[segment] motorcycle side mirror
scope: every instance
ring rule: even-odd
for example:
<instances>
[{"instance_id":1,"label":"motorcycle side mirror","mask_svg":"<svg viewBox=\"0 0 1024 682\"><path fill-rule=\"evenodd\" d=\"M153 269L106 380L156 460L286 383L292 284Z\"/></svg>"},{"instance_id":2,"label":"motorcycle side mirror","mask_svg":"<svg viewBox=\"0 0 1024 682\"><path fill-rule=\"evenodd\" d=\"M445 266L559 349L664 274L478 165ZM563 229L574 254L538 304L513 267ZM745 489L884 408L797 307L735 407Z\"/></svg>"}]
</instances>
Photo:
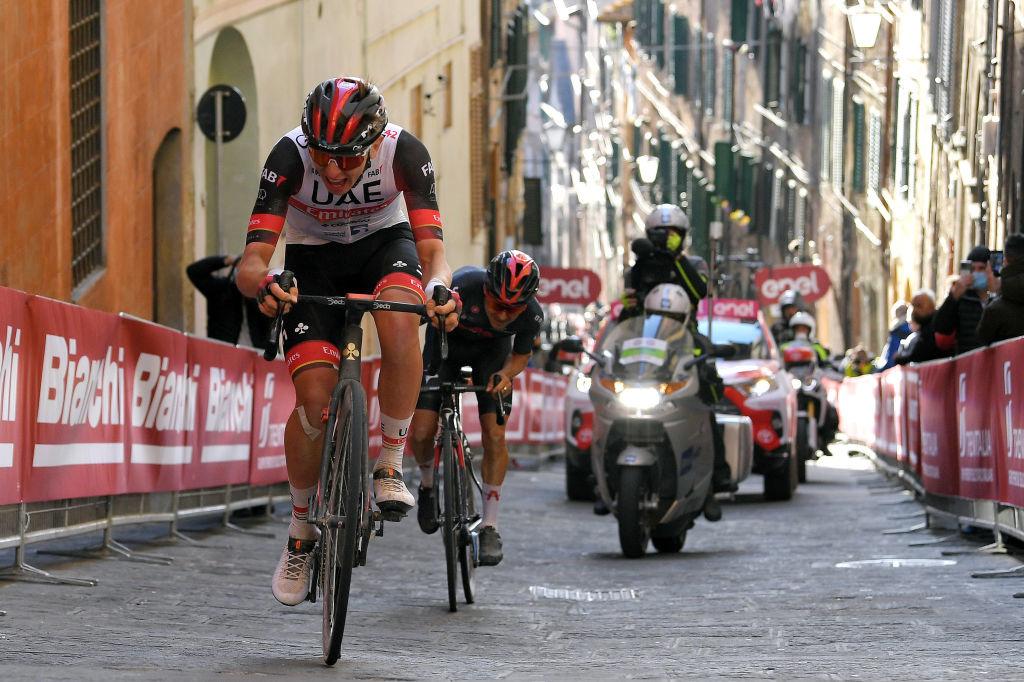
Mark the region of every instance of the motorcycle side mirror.
<instances>
[{"instance_id":1,"label":"motorcycle side mirror","mask_svg":"<svg viewBox=\"0 0 1024 682\"><path fill-rule=\"evenodd\" d=\"M735 345L730 343L731 344L714 344L712 351L712 355L717 358L728 359L735 357L737 354L737 349Z\"/></svg>"},{"instance_id":2,"label":"motorcycle side mirror","mask_svg":"<svg viewBox=\"0 0 1024 682\"><path fill-rule=\"evenodd\" d=\"M557 345L560 350L571 353L579 353L584 351L582 340L578 337L569 337L559 341Z\"/></svg>"}]
</instances>

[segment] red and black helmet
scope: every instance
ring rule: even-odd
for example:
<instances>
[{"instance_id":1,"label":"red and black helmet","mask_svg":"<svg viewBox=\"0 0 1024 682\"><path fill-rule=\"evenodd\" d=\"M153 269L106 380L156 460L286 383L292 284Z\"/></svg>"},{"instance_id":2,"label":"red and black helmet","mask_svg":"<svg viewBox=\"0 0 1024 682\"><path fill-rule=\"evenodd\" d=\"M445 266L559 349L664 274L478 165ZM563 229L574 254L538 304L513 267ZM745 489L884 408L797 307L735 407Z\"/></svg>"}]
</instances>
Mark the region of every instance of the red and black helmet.
<instances>
[{"instance_id":1,"label":"red and black helmet","mask_svg":"<svg viewBox=\"0 0 1024 682\"><path fill-rule=\"evenodd\" d=\"M529 255L518 250L507 250L500 253L491 260L487 270L486 286L489 292L502 304L508 306L525 305L534 297L538 289L540 280L540 269Z\"/></svg>"},{"instance_id":2,"label":"red and black helmet","mask_svg":"<svg viewBox=\"0 0 1024 682\"><path fill-rule=\"evenodd\" d=\"M361 79L349 77L344 77L325 81L316 86L307 97L301 121L301 126L310 146L321 151L339 155L357 155L365 153L369 148L383 133L388 121L387 113L382 96L377 87Z\"/></svg>"}]
</instances>

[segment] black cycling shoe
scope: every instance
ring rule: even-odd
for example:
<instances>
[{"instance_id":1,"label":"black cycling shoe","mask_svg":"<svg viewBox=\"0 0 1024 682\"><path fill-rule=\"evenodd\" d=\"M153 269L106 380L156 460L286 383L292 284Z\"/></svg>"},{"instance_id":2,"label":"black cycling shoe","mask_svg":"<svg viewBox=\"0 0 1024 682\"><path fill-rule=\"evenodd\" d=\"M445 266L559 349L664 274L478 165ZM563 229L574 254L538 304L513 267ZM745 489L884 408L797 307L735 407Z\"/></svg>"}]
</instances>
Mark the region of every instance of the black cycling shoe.
<instances>
[{"instance_id":1,"label":"black cycling shoe","mask_svg":"<svg viewBox=\"0 0 1024 682\"><path fill-rule=\"evenodd\" d=\"M710 522L718 522L722 517L722 510L721 506L713 494L710 494L706 499L703 509L703 513L706 519Z\"/></svg>"},{"instance_id":2,"label":"black cycling shoe","mask_svg":"<svg viewBox=\"0 0 1024 682\"><path fill-rule=\"evenodd\" d=\"M610 509L605 503L602 497L598 494L593 504L593 514L600 516L605 516L610 514Z\"/></svg>"},{"instance_id":3,"label":"black cycling shoe","mask_svg":"<svg viewBox=\"0 0 1024 682\"><path fill-rule=\"evenodd\" d=\"M418 491L417 512L417 519L419 526L424 533L429 534L435 533L439 528L439 523L436 512L437 507L436 503L435 490L433 487L427 488L419 487Z\"/></svg>"},{"instance_id":4,"label":"black cycling shoe","mask_svg":"<svg viewBox=\"0 0 1024 682\"><path fill-rule=\"evenodd\" d=\"M712 483L713 491L716 493L732 493L738 491L738 484L733 482L730 474L723 472L723 474L714 476Z\"/></svg>"},{"instance_id":5,"label":"black cycling shoe","mask_svg":"<svg viewBox=\"0 0 1024 682\"><path fill-rule=\"evenodd\" d=\"M493 566L499 564L503 558L502 543L499 533L494 526L486 526L479 532L479 550L478 561L481 566Z\"/></svg>"}]
</instances>

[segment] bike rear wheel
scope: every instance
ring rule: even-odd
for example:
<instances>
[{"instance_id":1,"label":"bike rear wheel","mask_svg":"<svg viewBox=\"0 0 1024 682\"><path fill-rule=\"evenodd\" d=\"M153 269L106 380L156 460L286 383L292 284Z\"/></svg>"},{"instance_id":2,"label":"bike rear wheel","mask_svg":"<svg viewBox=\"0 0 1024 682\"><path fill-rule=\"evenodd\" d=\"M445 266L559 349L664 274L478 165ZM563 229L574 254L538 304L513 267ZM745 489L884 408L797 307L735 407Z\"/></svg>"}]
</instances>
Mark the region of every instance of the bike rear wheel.
<instances>
[{"instance_id":1,"label":"bike rear wheel","mask_svg":"<svg viewBox=\"0 0 1024 682\"><path fill-rule=\"evenodd\" d=\"M443 514L442 531L445 551L449 609L452 613L457 611L457 581L460 525L458 516L459 502L458 476L452 437L446 434L442 443L441 462L443 470Z\"/></svg>"},{"instance_id":2,"label":"bike rear wheel","mask_svg":"<svg viewBox=\"0 0 1024 682\"><path fill-rule=\"evenodd\" d=\"M321 481L325 509L328 515L345 518L340 526L329 524L322 530L322 546L320 568L320 584L322 589L323 615L322 630L324 663L330 667L338 660L346 621L352 570L356 561L358 543L366 521L366 471L368 452L368 439L366 415L366 398L363 386L352 380L342 390L339 401L330 463L327 469L326 480Z\"/></svg>"},{"instance_id":3,"label":"bike rear wheel","mask_svg":"<svg viewBox=\"0 0 1024 682\"><path fill-rule=\"evenodd\" d=\"M461 516L463 520L460 536L459 562L464 596L467 605L475 602L475 578L476 554L472 535L467 527L477 518L473 483L471 479L471 469L472 465L469 449L463 439L462 444L463 459L465 466L459 468L459 481L462 501L461 510Z\"/></svg>"}]
</instances>

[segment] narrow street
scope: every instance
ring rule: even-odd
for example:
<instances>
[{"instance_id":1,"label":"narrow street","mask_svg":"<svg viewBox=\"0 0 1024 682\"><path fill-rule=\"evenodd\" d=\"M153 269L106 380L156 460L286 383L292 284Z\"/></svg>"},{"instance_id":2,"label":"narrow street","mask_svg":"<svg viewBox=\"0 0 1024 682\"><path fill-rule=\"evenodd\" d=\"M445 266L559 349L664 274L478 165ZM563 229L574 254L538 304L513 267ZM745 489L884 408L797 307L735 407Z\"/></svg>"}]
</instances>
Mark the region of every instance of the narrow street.
<instances>
[{"instance_id":1,"label":"narrow street","mask_svg":"<svg viewBox=\"0 0 1024 682\"><path fill-rule=\"evenodd\" d=\"M928 534L882 535L882 531L916 522L897 518L918 509L897 491L880 488L883 481L864 458L838 455L811 469L810 480L790 503L763 503L759 476L747 481L719 524L697 523L681 555L621 559L613 517L594 517L588 505L565 501L561 464L509 474L502 524L507 558L499 567L478 572L478 603L451 614L446 610L443 556L439 537L422 535L411 517L373 542L368 566L356 573L342 660L330 671L320 665L320 611L310 604L291 609L279 606L270 595L269 580L287 526L275 520L255 527L274 532L274 539L192 527L205 547L149 545L156 532L124 530L119 536L134 548L175 557L170 567L115 561L57 562L31 551L29 560L62 574L97 577L100 586L83 588L14 583L0 585L0 668L5 679L200 679L251 676L345 679L509 678L736 677L858 679L1024 679L1024 649L1019 581L971 580L970 572L1016 566L1007 556L955 556L942 566L840 568L837 563L882 558L938 559L942 548L979 546L965 541L936 546L907 547Z\"/></svg>"}]
</instances>

